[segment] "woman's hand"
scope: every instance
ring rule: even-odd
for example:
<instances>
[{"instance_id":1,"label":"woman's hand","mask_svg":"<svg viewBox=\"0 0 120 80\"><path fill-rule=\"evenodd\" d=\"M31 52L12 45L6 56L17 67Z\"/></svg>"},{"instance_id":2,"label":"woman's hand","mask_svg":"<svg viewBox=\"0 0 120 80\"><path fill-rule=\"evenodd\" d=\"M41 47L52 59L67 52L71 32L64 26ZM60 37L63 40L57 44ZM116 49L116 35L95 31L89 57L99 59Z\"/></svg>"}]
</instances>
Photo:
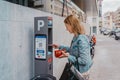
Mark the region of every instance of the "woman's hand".
<instances>
[{"instance_id":1,"label":"woman's hand","mask_svg":"<svg viewBox=\"0 0 120 80\"><path fill-rule=\"evenodd\" d=\"M68 57L69 55L69 53L67 53L64 51L62 51L62 55L60 56L59 57L59 58Z\"/></svg>"}]
</instances>

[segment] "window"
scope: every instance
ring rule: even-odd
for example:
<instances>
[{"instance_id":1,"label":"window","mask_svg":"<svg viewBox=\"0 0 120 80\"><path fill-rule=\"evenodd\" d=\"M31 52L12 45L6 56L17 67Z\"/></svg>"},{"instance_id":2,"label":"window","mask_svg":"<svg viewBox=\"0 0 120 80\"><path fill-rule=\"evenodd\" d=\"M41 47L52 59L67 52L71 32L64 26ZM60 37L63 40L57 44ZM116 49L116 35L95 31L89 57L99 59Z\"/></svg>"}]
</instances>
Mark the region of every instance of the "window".
<instances>
[{"instance_id":1,"label":"window","mask_svg":"<svg viewBox=\"0 0 120 80\"><path fill-rule=\"evenodd\" d=\"M93 26L93 33L97 33L97 27L95 26Z\"/></svg>"},{"instance_id":2,"label":"window","mask_svg":"<svg viewBox=\"0 0 120 80\"><path fill-rule=\"evenodd\" d=\"M93 18L93 22L96 22L96 18Z\"/></svg>"},{"instance_id":3,"label":"window","mask_svg":"<svg viewBox=\"0 0 120 80\"><path fill-rule=\"evenodd\" d=\"M6 1L17 4L30 7L34 7L34 0L4 0Z\"/></svg>"},{"instance_id":4,"label":"window","mask_svg":"<svg viewBox=\"0 0 120 80\"><path fill-rule=\"evenodd\" d=\"M102 13L100 8L99 13L99 17L102 17Z\"/></svg>"},{"instance_id":5,"label":"window","mask_svg":"<svg viewBox=\"0 0 120 80\"><path fill-rule=\"evenodd\" d=\"M51 10L53 8L51 4Z\"/></svg>"}]
</instances>

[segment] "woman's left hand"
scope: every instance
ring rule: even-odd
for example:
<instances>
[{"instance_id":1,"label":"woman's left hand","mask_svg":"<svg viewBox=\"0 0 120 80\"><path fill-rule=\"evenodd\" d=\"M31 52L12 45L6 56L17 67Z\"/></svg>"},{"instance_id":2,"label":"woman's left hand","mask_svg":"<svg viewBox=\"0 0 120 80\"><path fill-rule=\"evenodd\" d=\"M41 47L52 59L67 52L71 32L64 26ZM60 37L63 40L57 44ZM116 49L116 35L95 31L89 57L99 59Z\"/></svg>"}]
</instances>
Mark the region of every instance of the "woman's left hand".
<instances>
[{"instance_id":1,"label":"woman's left hand","mask_svg":"<svg viewBox=\"0 0 120 80\"><path fill-rule=\"evenodd\" d=\"M69 53L67 53L64 51L62 51L62 55L60 56L59 57L59 58L68 57L69 55Z\"/></svg>"}]
</instances>

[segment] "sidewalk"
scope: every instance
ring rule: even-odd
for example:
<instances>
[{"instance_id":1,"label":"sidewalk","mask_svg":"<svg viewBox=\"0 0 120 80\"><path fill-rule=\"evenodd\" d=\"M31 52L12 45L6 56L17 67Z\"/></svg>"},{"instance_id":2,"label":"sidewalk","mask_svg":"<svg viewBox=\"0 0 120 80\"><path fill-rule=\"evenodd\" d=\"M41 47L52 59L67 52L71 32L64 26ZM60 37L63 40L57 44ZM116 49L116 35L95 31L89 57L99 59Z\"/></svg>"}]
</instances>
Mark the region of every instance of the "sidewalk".
<instances>
[{"instance_id":1,"label":"sidewalk","mask_svg":"<svg viewBox=\"0 0 120 80\"><path fill-rule=\"evenodd\" d=\"M95 53L94 62L90 72L90 80L120 80L120 75L119 77L120 73L120 53L119 55L120 49L120 41L117 41L112 38L111 38L107 36L106 36L101 35L97 36L97 44L95 48Z\"/></svg>"}]
</instances>

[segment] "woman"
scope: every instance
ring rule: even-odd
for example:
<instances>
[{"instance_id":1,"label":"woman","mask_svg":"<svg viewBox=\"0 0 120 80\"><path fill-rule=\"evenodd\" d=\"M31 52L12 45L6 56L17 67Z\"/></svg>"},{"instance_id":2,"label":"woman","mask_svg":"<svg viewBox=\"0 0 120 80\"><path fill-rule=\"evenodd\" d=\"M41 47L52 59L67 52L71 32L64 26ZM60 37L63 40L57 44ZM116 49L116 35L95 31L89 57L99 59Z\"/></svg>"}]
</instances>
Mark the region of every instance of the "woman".
<instances>
[{"instance_id":1,"label":"woman","mask_svg":"<svg viewBox=\"0 0 120 80\"><path fill-rule=\"evenodd\" d=\"M86 37L84 29L79 20L75 16L71 15L69 15L64 21L66 28L70 33L74 34L73 40L71 42L71 46L69 47L56 45L55 43L53 46L55 48L63 49L66 51L63 51L61 56L59 57L68 57L68 60L81 72L79 73L83 73L82 74L86 79L88 76L88 72L92 64L92 60L90 54L90 46L88 38Z\"/></svg>"}]
</instances>

